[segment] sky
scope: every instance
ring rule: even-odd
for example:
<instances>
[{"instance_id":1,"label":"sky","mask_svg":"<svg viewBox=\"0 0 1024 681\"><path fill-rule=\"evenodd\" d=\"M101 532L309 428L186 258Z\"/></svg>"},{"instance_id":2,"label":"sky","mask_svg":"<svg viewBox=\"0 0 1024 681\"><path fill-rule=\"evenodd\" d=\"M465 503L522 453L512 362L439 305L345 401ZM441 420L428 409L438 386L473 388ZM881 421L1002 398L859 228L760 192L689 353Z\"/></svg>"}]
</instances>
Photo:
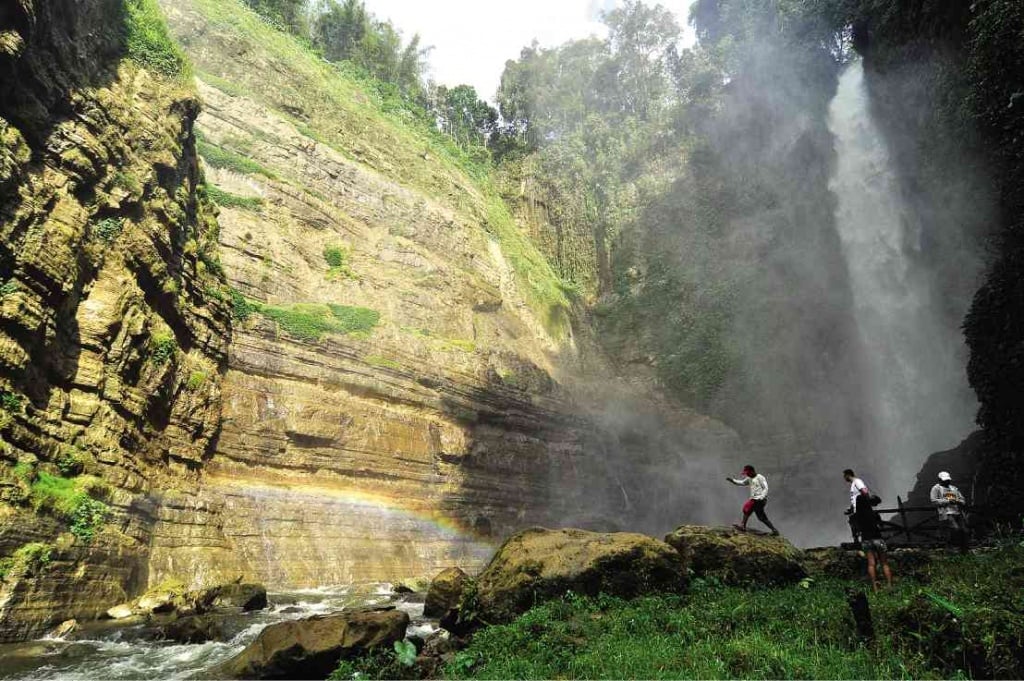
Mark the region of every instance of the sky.
<instances>
[{"instance_id":1,"label":"sky","mask_svg":"<svg viewBox=\"0 0 1024 681\"><path fill-rule=\"evenodd\" d=\"M606 34L599 20L600 12L613 8L618 0L517 0L507 3L494 3L481 0L366 0L365 5L378 19L390 19L406 39L418 32L421 36L421 44L434 47L429 56L432 77L440 84L451 85L466 83L474 86L482 98L493 101L506 60L518 58L521 50L535 39L544 47L553 47L572 39ZM684 28L683 45L688 46L694 44L695 36L687 21L689 6L693 0L656 0L675 13L680 26Z\"/></svg>"}]
</instances>

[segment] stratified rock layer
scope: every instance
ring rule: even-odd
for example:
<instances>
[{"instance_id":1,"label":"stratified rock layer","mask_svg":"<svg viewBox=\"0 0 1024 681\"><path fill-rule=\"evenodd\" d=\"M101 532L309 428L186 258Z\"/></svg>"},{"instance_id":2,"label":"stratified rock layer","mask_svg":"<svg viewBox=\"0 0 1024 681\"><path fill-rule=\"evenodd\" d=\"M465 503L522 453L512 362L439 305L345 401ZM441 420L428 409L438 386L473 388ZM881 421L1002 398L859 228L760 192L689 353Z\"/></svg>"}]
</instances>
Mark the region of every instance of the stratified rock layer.
<instances>
[{"instance_id":1,"label":"stratified rock layer","mask_svg":"<svg viewBox=\"0 0 1024 681\"><path fill-rule=\"evenodd\" d=\"M153 74L123 59L123 3L110 0L82 4L68 0L47 0L4 7L5 29L0 50L0 410L0 511L10 523L0 534L0 557L14 562L0 586L0 640L36 635L60 620L97 613L144 585L154 505L144 497L153 489L192 485L220 423L220 376L226 356L229 319L216 270L216 233L211 206L197 192L200 176L191 136L198 105L190 85ZM106 523L96 537L64 535L71 519L35 487L42 474L65 478L94 475L94 488L108 490ZM27 510L30 499L42 515Z\"/></svg>"},{"instance_id":2,"label":"stratified rock layer","mask_svg":"<svg viewBox=\"0 0 1024 681\"><path fill-rule=\"evenodd\" d=\"M397 126L326 65L285 47L284 37L255 35L246 13L204 0L164 0L169 23L195 62L204 109L198 123L208 178L225 194L219 216L222 259L236 299L253 309L235 325L223 390L223 428L198 493L163 499L153 547L150 580L185 572L221 581L242 573L274 587L406 578L456 566L479 568L493 552L492 541L529 525L575 522L606 528L686 507L683 490L660 475L666 465L684 468L679 449L705 451L734 441L730 431L696 414L674 412L672 428L631 429L628 439L589 414L574 383L581 360L572 336L547 322L526 295L506 242L495 236L492 198L419 131ZM380 316L374 327L354 333L309 331L294 316L328 304L368 309Z\"/></svg>"}]
</instances>

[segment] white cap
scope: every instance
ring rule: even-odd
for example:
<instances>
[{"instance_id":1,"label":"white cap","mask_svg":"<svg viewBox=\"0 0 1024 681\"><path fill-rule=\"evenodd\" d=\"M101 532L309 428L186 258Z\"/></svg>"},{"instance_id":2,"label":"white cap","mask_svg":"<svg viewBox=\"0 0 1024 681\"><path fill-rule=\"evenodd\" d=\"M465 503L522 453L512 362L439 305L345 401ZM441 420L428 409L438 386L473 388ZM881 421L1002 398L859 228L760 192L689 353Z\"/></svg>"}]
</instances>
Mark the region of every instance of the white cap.
<instances>
[{"instance_id":1,"label":"white cap","mask_svg":"<svg viewBox=\"0 0 1024 681\"><path fill-rule=\"evenodd\" d=\"M941 481L947 482L951 480L951 476L948 472L944 471L943 471L938 474L938 479Z\"/></svg>"}]
</instances>

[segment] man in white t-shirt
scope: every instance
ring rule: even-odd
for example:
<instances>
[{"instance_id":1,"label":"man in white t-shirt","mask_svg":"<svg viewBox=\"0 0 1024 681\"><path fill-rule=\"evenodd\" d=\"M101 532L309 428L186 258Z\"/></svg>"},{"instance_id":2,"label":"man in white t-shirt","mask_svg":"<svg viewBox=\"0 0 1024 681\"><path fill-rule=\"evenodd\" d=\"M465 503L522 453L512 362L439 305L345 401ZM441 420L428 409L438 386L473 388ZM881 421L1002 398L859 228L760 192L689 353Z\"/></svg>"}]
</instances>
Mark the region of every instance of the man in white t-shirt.
<instances>
[{"instance_id":1,"label":"man in white t-shirt","mask_svg":"<svg viewBox=\"0 0 1024 681\"><path fill-rule=\"evenodd\" d=\"M856 476L852 469L846 469L843 473L844 479L850 483L850 514L856 510L856 500L859 495L870 496L870 492L863 480Z\"/></svg>"},{"instance_id":2,"label":"man in white t-shirt","mask_svg":"<svg viewBox=\"0 0 1024 681\"><path fill-rule=\"evenodd\" d=\"M858 496L863 495L870 498L871 493L863 480L856 476L855 472L851 469L844 469L843 476L846 481L850 483L850 507L844 512L851 518L849 520L855 543L860 541L860 532L856 522L854 522L853 515L856 510L856 503Z\"/></svg>"},{"instance_id":3,"label":"man in white t-shirt","mask_svg":"<svg viewBox=\"0 0 1024 681\"><path fill-rule=\"evenodd\" d=\"M743 469L743 477L735 479L729 477L725 478L732 484L742 486L748 486L750 491L750 497L744 505L742 510L743 514L741 524L733 525L739 530L745 532L750 515L755 514L759 520L769 528L775 537L780 534L768 518L764 510L767 502L768 494L768 486L765 476L757 473L752 465L746 465Z\"/></svg>"}]
</instances>

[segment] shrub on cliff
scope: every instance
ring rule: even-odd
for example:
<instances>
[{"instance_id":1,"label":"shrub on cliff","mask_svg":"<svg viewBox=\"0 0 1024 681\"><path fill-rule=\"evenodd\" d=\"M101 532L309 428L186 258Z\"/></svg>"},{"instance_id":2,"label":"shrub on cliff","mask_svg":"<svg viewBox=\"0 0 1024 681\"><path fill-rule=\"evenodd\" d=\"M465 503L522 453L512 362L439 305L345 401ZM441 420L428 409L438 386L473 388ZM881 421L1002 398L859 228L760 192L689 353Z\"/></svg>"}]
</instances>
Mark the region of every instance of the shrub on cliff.
<instances>
[{"instance_id":1,"label":"shrub on cliff","mask_svg":"<svg viewBox=\"0 0 1024 681\"><path fill-rule=\"evenodd\" d=\"M185 78L189 75L189 68L187 59L170 36L156 0L126 0L125 29L125 48L128 58L143 67L165 76Z\"/></svg>"}]
</instances>

